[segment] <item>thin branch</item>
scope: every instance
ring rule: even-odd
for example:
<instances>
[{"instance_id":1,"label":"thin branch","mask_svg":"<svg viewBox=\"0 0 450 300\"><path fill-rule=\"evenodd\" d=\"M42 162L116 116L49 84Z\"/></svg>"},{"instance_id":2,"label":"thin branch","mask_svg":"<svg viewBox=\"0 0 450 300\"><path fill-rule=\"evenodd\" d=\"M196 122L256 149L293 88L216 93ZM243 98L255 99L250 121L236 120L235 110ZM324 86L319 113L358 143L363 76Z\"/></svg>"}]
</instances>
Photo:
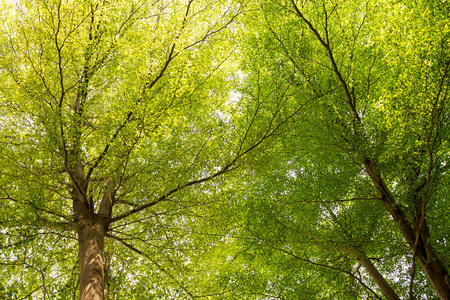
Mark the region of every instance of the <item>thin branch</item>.
<instances>
[{"instance_id":1,"label":"thin branch","mask_svg":"<svg viewBox=\"0 0 450 300\"><path fill-rule=\"evenodd\" d=\"M6 195L6 197L0 197L0 200L8 200L30 206L36 210L44 212L64 219L66 220L70 220L70 218L69 217L56 212L51 211L47 209L39 207L35 204L27 201L24 201L18 200L10 196L7 192L3 187L0 187ZM71 222L73 221L63 222L56 222L50 221L45 218L41 216L38 216L39 220L44 222L44 224L48 226L48 228L54 229L57 228L60 230L67 230L68 228L73 229L74 223Z\"/></svg>"},{"instance_id":2,"label":"thin branch","mask_svg":"<svg viewBox=\"0 0 450 300\"><path fill-rule=\"evenodd\" d=\"M109 141L102 152L100 154L95 161L94 165L89 168L86 178L87 182L91 177L92 173L107 154L112 144L115 140L119 134L126 125L131 122L133 114L133 110L130 110L126 118L122 123L116 130L114 134ZM148 90L150 90L159 80L162 77L170 63L176 56L178 54L174 54L175 44L173 44L170 51L169 55L163 67L159 73L152 81L145 84L143 90L143 94L146 94ZM139 98L136 104L138 104L141 98Z\"/></svg>"},{"instance_id":3,"label":"thin branch","mask_svg":"<svg viewBox=\"0 0 450 300\"><path fill-rule=\"evenodd\" d=\"M32 294L40 289L41 289L44 287L41 285L39 286L33 290L28 294L25 296L19 299L21 300L30 299Z\"/></svg>"},{"instance_id":4,"label":"thin branch","mask_svg":"<svg viewBox=\"0 0 450 300\"><path fill-rule=\"evenodd\" d=\"M256 238L261 242L268 246L269 247L293 257L298 260L304 262L320 267L336 271L341 272L355 279L365 288L373 294L376 298L381 300L381 298L357 276L350 272L337 267L335 267L319 263L306 259L300 257L291 252L281 248L279 248L273 245L264 239L260 238L256 233L247 228L255 237Z\"/></svg>"},{"instance_id":5,"label":"thin branch","mask_svg":"<svg viewBox=\"0 0 450 300\"><path fill-rule=\"evenodd\" d=\"M120 238L119 237L108 234L107 237L115 240L133 252L134 252L146 258L152 263L161 271L166 274L173 280L174 280L176 284L180 287L192 298L194 298L194 297L190 291L186 288L171 274L159 264L157 262L141 251L137 249Z\"/></svg>"},{"instance_id":6,"label":"thin branch","mask_svg":"<svg viewBox=\"0 0 450 300\"><path fill-rule=\"evenodd\" d=\"M211 31L209 31L199 40L183 48L182 51L190 48L196 45L197 44L204 42L208 37L213 35L221 31L229 26L243 11L244 6L241 6L238 12L232 16L232 17L229 21L219 28L215 30Z\"/></svg>"},{"instance_id":7,"label":"thin branch","mask_svg":"<svg viewBox=\"0 0 450 300\"><path fill-rule=\"evenodd\" d=\"M152 202L145 204L127 212L117 216L110 219L110 223L112 223L120 220L131 215L139 212L145 209L153 206L159 203L168 199L172 195L188 187L202 183L206 182L219 176L230 171L234 170L233 166L237 159L235 159L220 170L212 175L188 182L173 189Z\"/></svg>"},{"instance_id":8,"label":"thin branch","mask_svg":"<svg viewBox=\"0 0 450 300\"><path fill-rule=\"evenodd\" d=\"M328 34L328 30L325 26L326 37L325 41L320 34L308 19L306 19L299 9L294 0L290 0L293 6L297 15L306 23L310 30L311 30L318 40L327 51L327 53L333 68L333 71L338 78L339 81L344 89L347 100L347 104L349 105L350 111L353 116L358 123L361 123L361 120L356 110L355 103L356 105L356 99L353 98L349 88L341 73L340 72L336 62L331 48L329 43Z\"/></svg>"}]
</instances>

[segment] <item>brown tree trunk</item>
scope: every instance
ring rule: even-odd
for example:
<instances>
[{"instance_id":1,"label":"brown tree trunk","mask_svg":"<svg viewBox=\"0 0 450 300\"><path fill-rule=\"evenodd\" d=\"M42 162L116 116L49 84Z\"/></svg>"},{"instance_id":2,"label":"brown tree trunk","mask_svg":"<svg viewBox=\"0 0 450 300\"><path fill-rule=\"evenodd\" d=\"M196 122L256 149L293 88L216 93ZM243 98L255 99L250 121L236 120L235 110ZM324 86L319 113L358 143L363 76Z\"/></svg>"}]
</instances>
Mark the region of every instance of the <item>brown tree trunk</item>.
<instances>
[{"instance_id":1,"label":"brown tree trunk","mask_svg":"<svg viewBox=\"0 0 450 300\"><path fill-rule=\"evenodd\" d=\"M92 222L87 222L78 228L78 232L80 263L80 300L104 300L104 272L103 257L104 241L106 233L105 227L101 220L88 220Z\"/></svg>"},{"instance_id":2,"label":"brown tree trunk","mask_svg":"<svg viewBox=\"0 0 450 300\"><path fill-rule=\"evenodd\" d=\"M106 234L106 218L97 216L94 211L93 199L87 199L88 182L85 178L83 163L77 162L73 168L71 174L73 186L72 194L74 218L77 225L77 233L79 245L80 267L79 288L80 286L80 300L104 300L104 273L103 256L104 242Z\"/></svg>"},{"instance_id":3,"label":"brown tree trunk","mask_svg":"<svg viewBox=\"0 0 450 300\"><path fill-rule=\"evenodd\" d=\"M432 247L429 242L430 235L426 219L420 229L408 222L405 214L401 207L395 202L392 195L381 177L381 175L374 164L369 159L364 159L364 167L371 178L372 182L378 193L382 202L393 218L400 226L400 230L402 234L412 251L415 251L417 259L428 278L439 298L443 300L450 300L450 286L447 280L448 274L442 266ZM419 230L419 238L416 245L416 231ZM420 223L416 220L416 224Z\"/></svg>"},{"instance_id":4,"label":"brown tree trunk","mask_svg":"<svg viewBox=\"0 0 450 300\"><path fill-rule=\"evenodd\" d=\"M392 288L382 275L372 263L369 259L361 255L357 254L357 257L359 261L380 289L385 297L390 300L400 300L400 298L397 294Z\"/></svg>"},{"instance_id":5,"label":"brown tree trunk","mask_svg":"<svg viewBox=\"0 0 450 300\"><path fill-rule=\"evenodd\" d=\"M446 277L446 273L440 265L438 261L434 261L429 263L423 261L423 260L419 259L419 262L424 270L427 276L430 280L433 287L440 299L445 300L450 300L450 287L447 281Z\"/></svg>"},{"instance_id":6,"label":"brown tree trunk","mask_svg":"<svg viewBox=\"0 0 450 300\"><path fill-rule=\"evenodd\" d=\"M439 260L432 248L429 242L430 235L426 221L425 220L419 235L419 243L417 244L416 257L422 268L424 270L439 298L449 300L450 298L450 286L447 280L447 274L444 269L441 265ZM414 245L410 245L411 249L413 250Z\"/></svg>"}]
</instances>

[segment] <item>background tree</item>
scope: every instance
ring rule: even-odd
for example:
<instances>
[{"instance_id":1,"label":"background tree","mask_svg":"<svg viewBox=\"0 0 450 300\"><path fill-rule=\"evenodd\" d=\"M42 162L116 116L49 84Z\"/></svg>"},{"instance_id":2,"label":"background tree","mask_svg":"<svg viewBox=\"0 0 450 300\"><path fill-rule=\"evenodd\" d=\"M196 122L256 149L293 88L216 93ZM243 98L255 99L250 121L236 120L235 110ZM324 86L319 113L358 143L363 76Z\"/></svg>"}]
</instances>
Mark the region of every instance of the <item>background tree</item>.
<instances>
[{"instance_id":1,"label":"background tree","mask_svg":"<svg viewBox=\"0 0 450 300\"><path fill-rule=\"evenodd\" d=\"M447 199L449 126L448 69L450 64L448 42L448 8L443 3L432 1L401 2L395 1L372 2L356 1L263 1L256 4L257 13L246 19L250 27L259 28L246 39L245 80L243 94L266 89L267 94L282 87L291 98L290 103L307 103L292 122L287 124L280 139L271 145L273 154L255 161L256 170L249 174L247 191L243 194L235 221L240 230L235 240L237 250L236 272L227 283L228 287L241 283L244 290L250 287L255 294L268 294L285 299L308 298L385 298L392 299L429 297L449 298L448 263L448 203ZM238 276L246 269L248 277Z\"/></svg>"}]
</instances>

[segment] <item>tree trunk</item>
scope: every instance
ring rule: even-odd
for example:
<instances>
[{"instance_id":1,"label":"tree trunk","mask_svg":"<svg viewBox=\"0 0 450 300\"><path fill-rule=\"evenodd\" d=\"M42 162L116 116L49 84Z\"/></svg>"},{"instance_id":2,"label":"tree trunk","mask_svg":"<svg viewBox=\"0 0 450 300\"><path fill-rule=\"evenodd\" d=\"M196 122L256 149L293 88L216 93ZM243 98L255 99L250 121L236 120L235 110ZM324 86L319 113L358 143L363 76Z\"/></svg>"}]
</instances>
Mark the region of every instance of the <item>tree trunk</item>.
<instances>
[{"instance_id":1,"label":"tree trunk","mask_svg":"<svg viewBox=\"0 0 450 300\"><path fill-rule=\"evenodd\" d=\"M450 286L447 280L448 275L444 269L441 265L439 260L429 243L430 234L429 233L428 226L425 220L419 235L419 242L417 246L416 254L416 258L419 262L423 270L424 270L439 298L442 299L450 300ZM413 251L414 245L410 246Z\"/></svg>"},{"instance_id":2,"label":"tree trunk","mask_svg":"<svg viewBox=\"0 0 450 300\"><path fill-rule=\"evenodd\" d=\"M72 194L74 218L77 225L77 233L79 245L80 269L79 285L80 289L80 300L104 300L104 273L103 256L104 242L106 234L107 222L105 217L100 217L95 214L93 200L87 198L88 182L85 178L83 163L80 160L74 167L71 173L72 181L73 185L72 190Z\"/></svg>"},{"instance_id":3,"label":"tree trunk","mask_svg":"<svg viewBox=\"0 0 450 300\"><path fill-rule=\"evenodd\" d=\"M104 241L106 233L105 227L101 220L91 220L78 228L79 253L80 257L80 300L104 300L104 272L103 257Z\"/></svg>"},{"instance_id":4,"label":"tree trunk","mask_svg":"<svg viewBox=\"0 0 450 300\"><path fill-rule=\"evenodd\" d=\"M446 277L447 277L445 272L440 265L438 261L434 261L429 263L423 261L423 260L419 259L419 262L424 270L427 276L430 280L433 287L440 299L445 300L450 300L450 287L447 281Z\"/></svg>"},{"instance_id":5,"label":"tree trunk","mask_svg":"<svg viewBox=\"0 0 450 300\"><path fill-rule=\"evenodd\" d=\"M365 170L371 178L372 182L378 193L382 202L393 218L400 226L400 230L411 250L416 252L416 257L428 278L439 298L443 300L450 300L450 286L447 280L448 274L442 266L432 247L429 242L430 236L428 226L425 219L421 228L414 227L407 219L405 214L401 207L395 202L392 195L383 180L380 173L374 164L369 160L365 158L364 163ZM416 245L416 231L419 230L419 238ZM417 219L414 223L419 224Z\"/></svg>"},{"instance_id":6,"label":"tree trunk","mask_svg":"<svg viewBox=\"0 0 450 300\"><path fill-rule=\"evenodd\" d=\"M357 254L357 257L359 261L380 289L385 297L390 300L400 300L400 298L397 294L392 288L382 275L372 263L369 259L361 255Z\"/></svg>"}]
</instances>

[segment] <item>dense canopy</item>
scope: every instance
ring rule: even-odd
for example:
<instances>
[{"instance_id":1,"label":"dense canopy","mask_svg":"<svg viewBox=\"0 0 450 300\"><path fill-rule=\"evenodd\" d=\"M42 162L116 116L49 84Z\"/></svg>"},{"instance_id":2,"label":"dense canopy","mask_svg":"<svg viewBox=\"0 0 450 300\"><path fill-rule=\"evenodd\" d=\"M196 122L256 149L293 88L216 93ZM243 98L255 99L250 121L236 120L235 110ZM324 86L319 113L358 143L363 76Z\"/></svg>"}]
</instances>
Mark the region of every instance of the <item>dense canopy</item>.
<instances>
[{"instance_id":1,"label":"dense canopy","mask_svg":"<svg viewBox=\"0 0 450 300\"><path fill-rule=\"evenodd\" d=\"M1 0L0 15L0 299L444 299L450 299L450 175L450 79L450 5L443 0L387 1L301 0L155 0Z\"/></svg>"}]
</instances>

